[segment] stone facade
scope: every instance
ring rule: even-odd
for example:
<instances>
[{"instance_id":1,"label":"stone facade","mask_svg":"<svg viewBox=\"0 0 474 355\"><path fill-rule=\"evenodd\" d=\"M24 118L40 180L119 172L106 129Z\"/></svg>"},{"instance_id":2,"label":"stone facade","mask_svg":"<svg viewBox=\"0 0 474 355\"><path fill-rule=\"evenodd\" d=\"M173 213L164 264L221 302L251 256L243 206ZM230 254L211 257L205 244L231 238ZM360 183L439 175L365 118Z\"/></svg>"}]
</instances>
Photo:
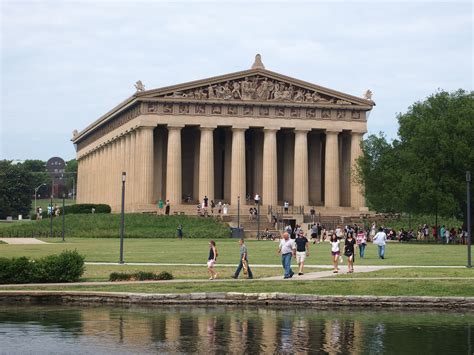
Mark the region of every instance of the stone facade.
<instances>
[{"instance_id":1,"label":"stone facade","mask_svg":"<svg viewBox=\"0 0 474 355\"><path fill-rule=\"evenodd\" d=\"M78 171L78 203L109 203L115 212L120 208L121 171L127 172L126 195L126 211L153 210L158 199L169 200L173 206L183 204L184 198L190 196L195 202L208 195L209 200L226 202L235 205L239 196L244 203L246 195L261 194L263 205L281 205L285 200L296 206L320 206L320 210L336 213L366 211L363 192L353 178L353 167L361 153L360 144L363 135L367 130L367 114L375 105L368 90L362 99L266 70L258 55L252 69L235 73L153 90L145 90L143 83L137 81L135 94L79 133L75 130L73 140L77 147Z\"/></svg>"}]
</instances>

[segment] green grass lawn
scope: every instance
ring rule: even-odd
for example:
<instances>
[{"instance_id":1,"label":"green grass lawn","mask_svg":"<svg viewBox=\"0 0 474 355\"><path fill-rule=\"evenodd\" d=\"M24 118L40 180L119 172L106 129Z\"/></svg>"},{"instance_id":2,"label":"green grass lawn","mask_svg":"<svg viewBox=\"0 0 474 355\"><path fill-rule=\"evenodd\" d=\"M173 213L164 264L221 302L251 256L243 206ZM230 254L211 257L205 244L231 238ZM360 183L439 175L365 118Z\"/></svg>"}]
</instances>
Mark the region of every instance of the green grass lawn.
<instances>
[{"instance_id":1,"label":"green grass lawn","mask_svg":"<svg viewBox=\"0 0 474 355\"><path fill-rule=\"evenodd\" d=\"M124 257L126 262L188 263L195 264L201 264L206 263L209 249L208 240L204 239L185 239L180 241L175 238L162 239L142 238L126 238L124 244ZM357 257L355 265L451 265L466 266L467 247L459 245L439 245L399 243L395 242L387 244L386 251L386 260L380 260L377 256L377 249L371 243L366 250L366 255L364 259ZM40 245L0 245L0 256L7 257L25 256L35 258L58 253L66 249L71 250L75 249L86 257L86 261L119 262L119 238L67 238L64 245L59 238L49 239L41 239L53 243ZM249 252L250 264L280 264L280 259L275 252L279 243L270 241L247 241ZM239 247L236 239L217 239L217 246L219 254L218 264L235 264L239 258ZM315 245L311 244L310 255L305 264L309 265L327 265L331 263L330 247L328 242Z\"/></svg>"},{"instance_id":2,"label":"green grass lawn","mask_svg":"<svg viewBox=\"0 0 474 355\"><path fill-rule=\"evenodd\" d=\"M160 216L145 214L125 214L125 233L127 238L168 238L177 236L177 228L180 223L183 227L184 236L194 238L221 238L229 236L230 231L227 225L214 218L203 218L184 216ZM65 229L67 237L94 238L118 238L120 227L120 214L65 214ZM49 236L50 226L50 219L44 219L40 221L30 221L7 223L0 223L0 236L23 236L27 237L36 236ZM62 230L62 217L53 217L53 231L54 235L60 235Z\"/></svg>"},{"instance_id":3,"label":"green grass lawn","mask_svg":"<svg viewBox=\"0 0 474 355\"><path fill-rule=\"evenodd\" d=\"M179 283L116 285L83 286L71 285L61 287L53 286L45 286L26 288L16 288L22 290L48 290L81 291L128 292L143 293L180 293L203 292L279 292L301 294L337 295L412 296L455 296L472 297L474 293L474 283L469 280L438 281L434 280L394 280L374 281L341 279L334 281L329 280L305 281L297 281L293 280L272 282L266 281L220 282L216 280L190 283ZM8 288L8 290L14 290L15 288Z\"/></svg>"},{"instance_id":4,"label":"green grass lawn","mask_svg":"<svg viewBox=\"0 0 474 355\"><path fill-rule=\"evenodd\" d=\"M402 268L382 270L372 272L364 273L357 273L357 267L356 265L354 274L347 274L336 276L339 278L356 278L379 277L390 277L397 278L404 277L408 278L427 277L470 277L474 278L474 268L463 268L459 269L441 268Z\"/></svg>"}]
</instances>

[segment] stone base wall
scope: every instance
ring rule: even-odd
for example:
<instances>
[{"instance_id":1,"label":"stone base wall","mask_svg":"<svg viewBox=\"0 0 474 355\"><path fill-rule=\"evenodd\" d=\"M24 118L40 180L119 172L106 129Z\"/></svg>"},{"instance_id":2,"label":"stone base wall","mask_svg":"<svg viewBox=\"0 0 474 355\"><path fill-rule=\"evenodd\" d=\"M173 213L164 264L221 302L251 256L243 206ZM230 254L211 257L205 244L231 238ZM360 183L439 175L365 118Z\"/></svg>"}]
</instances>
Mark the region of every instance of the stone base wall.
<instances>
[{"instance_id":1,"label":"stone base wall","mask_svg":"<svg viewBox=\"0 0 474 355\"><path fill-rule=\"evenodd\" d=\"M226 305L241 305L264 306L291 307L299 306L321 308L347 307L398 308L420 308L461 309L474 311L474 297L440 297L418 296L322 296L314 295L278 293L247 293L229 292L174 294L150 294L77 291L73 292L57 291L0 291L0 302L4 303L38 304L69 304L82 305L97 304L130 305L134 304L147 305L188 305L192 304L205 305L213 304Z\"/></svg>"}]
</instances>

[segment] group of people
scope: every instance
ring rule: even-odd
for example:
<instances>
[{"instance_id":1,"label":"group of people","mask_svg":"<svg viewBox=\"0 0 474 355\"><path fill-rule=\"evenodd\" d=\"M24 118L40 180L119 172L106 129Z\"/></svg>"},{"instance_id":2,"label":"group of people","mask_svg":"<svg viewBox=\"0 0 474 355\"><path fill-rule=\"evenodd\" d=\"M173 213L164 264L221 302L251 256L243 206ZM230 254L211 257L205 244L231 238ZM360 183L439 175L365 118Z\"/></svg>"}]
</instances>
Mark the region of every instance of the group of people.
<instances>
[{"instance_id":1,"label":"group of people","mask_svg":"<svg viewBox=\"0 0 474 355\"><path fill-rule=\"evenodd\" d=\"M353 273L356 254L356 250L359 249L359 255L362 259L365 254L365 249L367 245L367 238L363 228L355 232L352 228L346 231L345 237L340 238L335 232L331 236L329 242L331 246L331 257L335 273L339 273L339 263L343 261L342 254L347 258L348 273ZM281 256L281 261L284 272L284 279L288 279L294 276L291 266L292 258L295 257L298 265L298 275L304 275L304 267L306 258L310 255L310 241L305 235L304 231L300 228L295 239L290 239L290 234L286 231L282 234L277 251L278 255ZM254 278L248 262L248 251L243 238L239 239L240 251L240 257L238 266L232 278L237 279L242 269L249 279ZM211 281L217 278L217 273L215 269L218 254L215 241L209 241L210 250L207 264ZM378 248L378 254L379 258L384 259L387 236L381 226L378 231L371 240ZM315 240L313 243L320 242ZM178 228L178 237L180 230Z\"/></svg>"},{"instance_id":2,"label":"group of people","mask_svg":"<svg viewBox=\"0 0 474 355\"><path fill-rule=\"evenodd\" d=\"M168 215L170 214L171 205L169 200L166 200L166 204L161 198L157 203L157 206L160 214L163 215L163 214ZM163 211L163 207L164 209L164 214Z\"/></svg>"}]
</instances>

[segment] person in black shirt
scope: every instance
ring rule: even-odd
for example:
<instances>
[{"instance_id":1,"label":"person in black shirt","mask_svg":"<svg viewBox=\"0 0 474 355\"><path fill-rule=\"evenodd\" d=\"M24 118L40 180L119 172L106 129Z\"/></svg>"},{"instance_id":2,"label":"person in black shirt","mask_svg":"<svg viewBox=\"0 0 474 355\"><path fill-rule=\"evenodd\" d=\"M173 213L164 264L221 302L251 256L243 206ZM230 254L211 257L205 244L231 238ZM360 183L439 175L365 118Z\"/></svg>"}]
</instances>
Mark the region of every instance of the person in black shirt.
<instances>
[{"instance_id":1,"label":"person in black shirt","mask_svg":"<svg viewBox=\"0 0 474 355\"><path fill-rule=\"evenodd\" d=\"M298 275L303 275L304 273L304 262L307 256L309 256L309 243L308 239L304 236L304 233L301 229L296 239L295 238L296 250L296 259L299 266L299 271Z\"/></svg>"},{"instance_id":2,"label":"person in black shirt","mask_svg":"<svg viewBox=\"0 0 474 355\"><path fill-rule=\"evenodd\" d=\"M356 242L354 238L353 237L353 233L352 231L348 233L348 234L345 241L344 254L347 258L348 262L348 271L349 273L353 273L354 269L353 270L353 265L355 257L355 246Z\"/></svg>"}]
</instances>

